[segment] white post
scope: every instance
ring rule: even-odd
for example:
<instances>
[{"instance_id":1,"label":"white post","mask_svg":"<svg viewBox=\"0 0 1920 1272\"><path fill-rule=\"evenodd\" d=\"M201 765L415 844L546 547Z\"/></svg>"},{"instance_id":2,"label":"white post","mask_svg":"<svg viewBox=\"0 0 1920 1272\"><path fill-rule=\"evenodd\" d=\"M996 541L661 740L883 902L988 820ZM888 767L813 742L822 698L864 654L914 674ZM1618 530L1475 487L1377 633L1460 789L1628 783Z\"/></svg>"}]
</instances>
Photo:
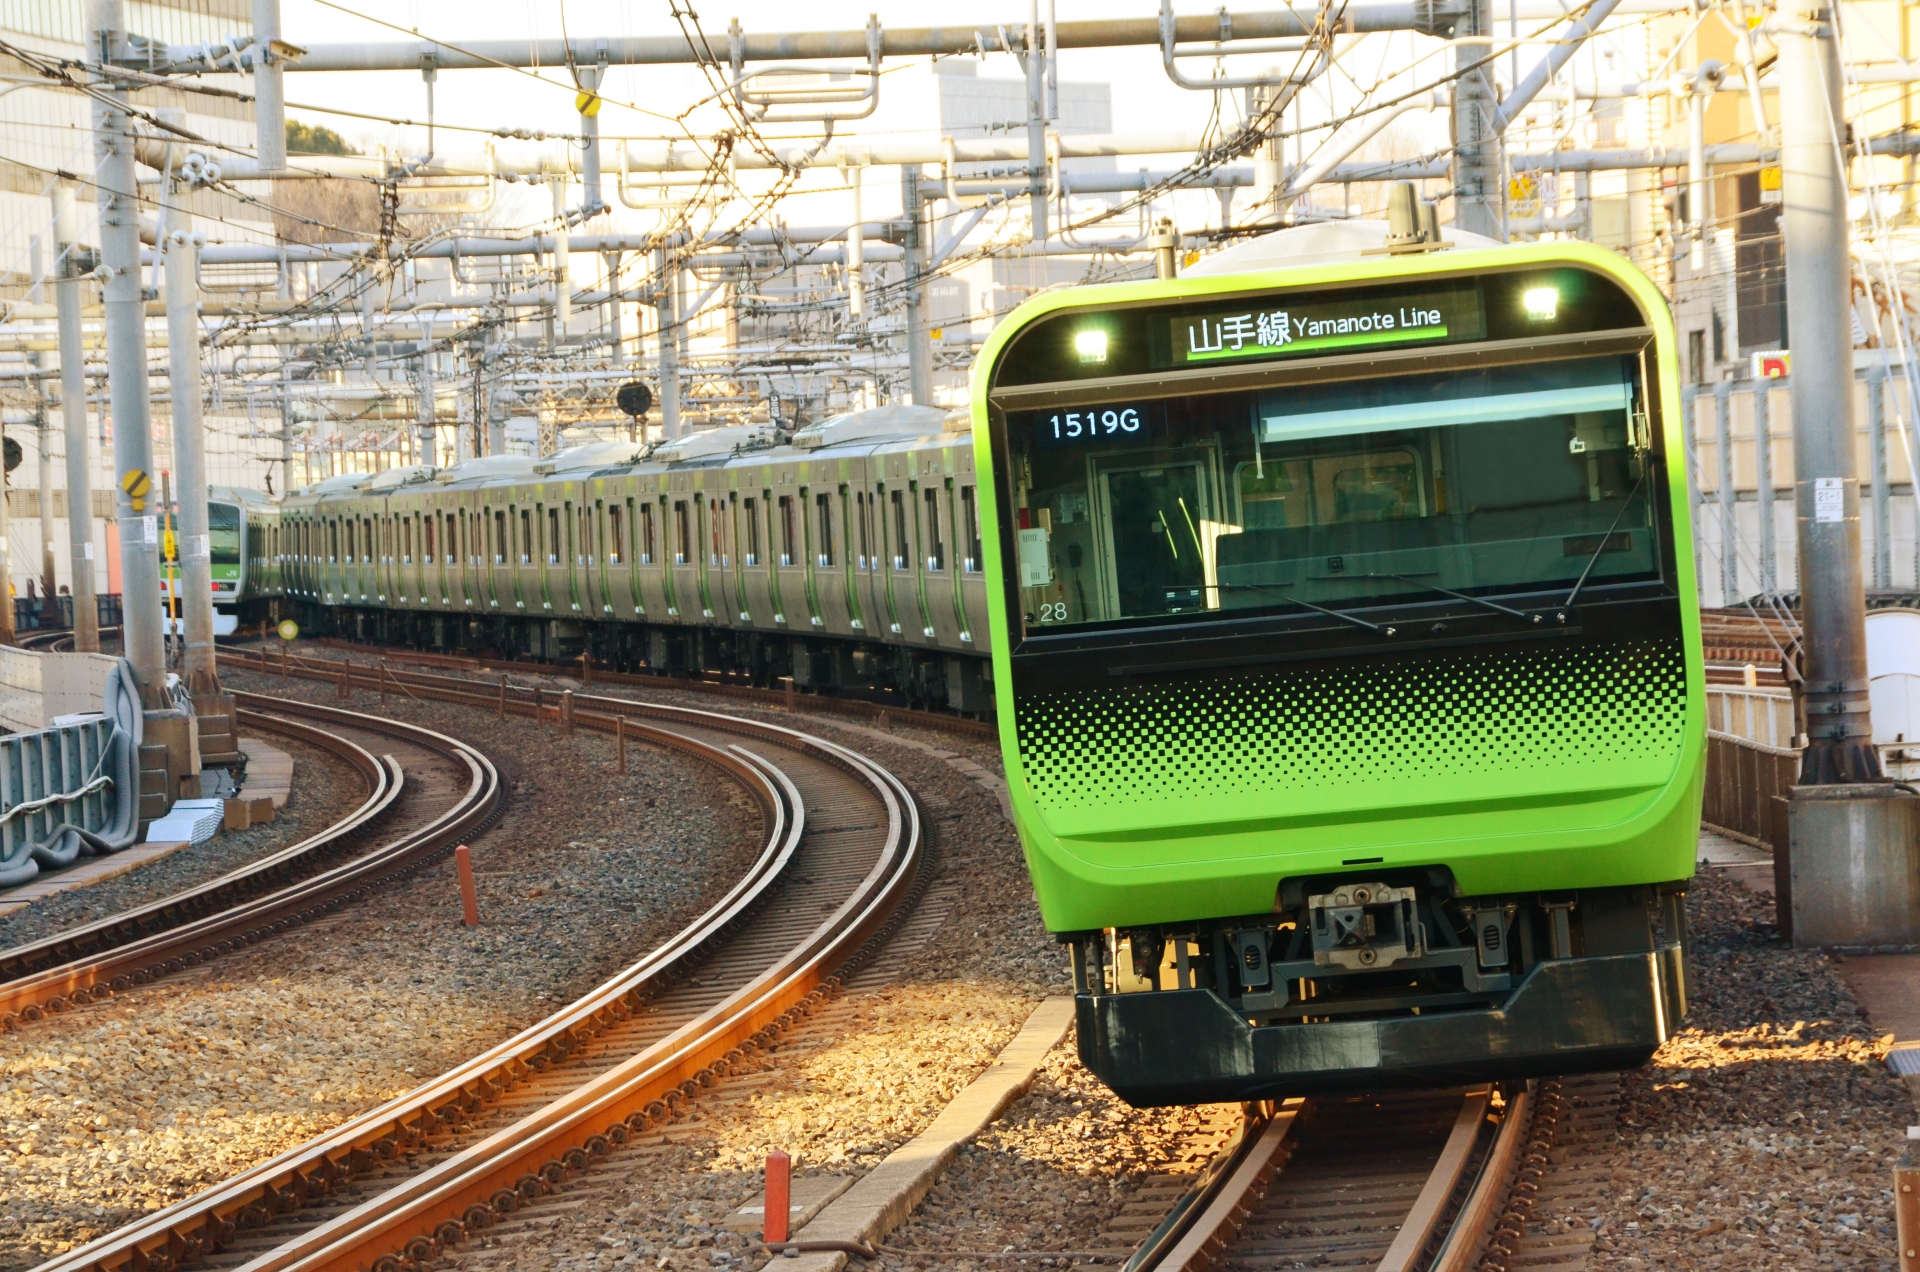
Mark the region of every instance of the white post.
<instances>
[{"instance_id":1,"label":"white post","mask_svg":"<svg viewBox=\"0 0 1920 1272\"><path fill-rule=\"evenodd\" d=\"M184 205L185 191L173 184L164 204L161 249L165 262L165 298L168 328L174 471L177 480L181 605L185 650L182 668L190 693L203 694L219 690L215 660L213 588L210 557L209 495L201 401L201 337L197 289L197 253L201 238L193 231L191 214Z\"/></svg>"},{"instance_id":2,"label":"white post","mask_svg":"<svg viewBox=\"0 0 1920 1272\"><path fill-rule=\"evenodd\" d=\"M74 608L75 652L99 652L98 613L94 576L95 545L92 536L91 465L86 406L86 384L81 323L83 277L74 256L78 249L79 223L74 188L64 181L56 185L52 195L56 249L59 254L58 284L55 288L62 383L62 418L66 452L71 590Z\"/></svg>"}]
</instances>

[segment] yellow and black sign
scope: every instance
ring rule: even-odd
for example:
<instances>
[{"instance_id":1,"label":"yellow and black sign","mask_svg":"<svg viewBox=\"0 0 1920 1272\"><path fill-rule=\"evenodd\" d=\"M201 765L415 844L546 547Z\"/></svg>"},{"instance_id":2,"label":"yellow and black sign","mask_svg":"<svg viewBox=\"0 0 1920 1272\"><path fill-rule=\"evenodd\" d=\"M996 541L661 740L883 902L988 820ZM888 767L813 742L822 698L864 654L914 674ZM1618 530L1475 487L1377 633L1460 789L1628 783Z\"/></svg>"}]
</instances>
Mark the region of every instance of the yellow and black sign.
<instances>
[{"instance_id":1,"label":"yellow and black sign","mask_svg":"<svg viewBox=\"0 0 1920 1272\"><path fill-rule=\"evenodd\" d=\"M602 105L602 99L594 92L587 90L581 90L576 97L576 109L582 115L590 118L598 115Z\"/></svg>"},{"instance_id":2,"label":"yellow and black sign","mask_svg":"<svg viewBox=\"0 0 1920 1272\"><path fill-rule=\"evenodd\" d=\"M136 512L144 511L145 498L152 491L152 482L148 474L142 470L134 469L125 473L121 481L121 485L130 498L132 510Z\"/></svg>"}]
</instances>

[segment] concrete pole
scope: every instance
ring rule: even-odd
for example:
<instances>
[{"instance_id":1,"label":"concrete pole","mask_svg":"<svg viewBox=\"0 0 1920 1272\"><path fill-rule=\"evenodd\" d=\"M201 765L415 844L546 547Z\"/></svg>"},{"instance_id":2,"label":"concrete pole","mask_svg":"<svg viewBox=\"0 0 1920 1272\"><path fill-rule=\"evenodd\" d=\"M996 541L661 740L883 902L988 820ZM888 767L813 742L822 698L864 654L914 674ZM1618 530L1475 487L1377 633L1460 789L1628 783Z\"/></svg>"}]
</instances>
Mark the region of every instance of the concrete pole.
<instances>
[{"instance_id":1,"label":"concrete pole","mask_svg":"<svg viewBox=\"0 0 1920 1272\"><path fill-rule=\"evenodd\" d=\"M1847 173L1840 166L1834 138L1844 131L1841 73L1829 10L1798 7L1776 18L1782 143L1783 217L1791 351L1797 534L1805 651L1803 702L1809 742L1803 753L1800 784L1808 786L1874 781L1882 774L1872 742L1866 659L1858 480L1855 472Z\"/></svg>"},{"instance_id":2,"label":"concrete pole","mask_svg":"<svg viewBox=\"0 0 1920 1272\"><path fill-rule=\"evenodd\" d=\"M1036 250L1043 248L1049 236L1046 128L1045 66L1046 62L1043 31L1040 22L1039 0L1029 0L1029 21L1027 31L1025 64L1027 88L1028 152L1027 159L1032 242Z\"/></svg>"},{"instance_id":3,"label":"concrete pole","mask_svg":"<svg viewBox=\"0 0 1920 1272\"><path fill-rule=\"evenodd\" d=\"M554 267L556 343L564 343L568 338L572 308L569 251L570 238L566 215L564 182L559 177L551 177L548 182L556 224L554 235Z\"/></svg>"},{"instance_id":4,"label":"concrete pole","mask_svg":"<svg viewBox=\"0 0 1920 1272\"><path fill-rule=\"evenodd\" d=\"M660 403L663 439L671 440L681 435L680 393L678 358L678 290L679 267L665 249L656 249L657 330Z\"/></svg>"},{"instance_id":5,"label":"concrete pole","mask_svg":"<svg viewBox=\"0 0 1920 1272\"><path fill-rule=\"evenodd\" d=\"M78 243L78 215L73 186L61 181L53 190L54 232L59 261L59 282L55 289L62 384L62 419L65 438L71 586L74 609L75 652L99 652L98 613L93 570L96 549L92 536L91 466L86 407L86 386L81 321L83 278L74 258Z\"/></svg>"},{"instance_id":6,"label":"concrete pole","mask_svg":"<svg viewBox=\"0 0 1920 1272\"><path fill-rule=\"evenodd\" d=\"M294 424L292 408L291 377L291 366L283 359L281 370L280 416L281 424L282 501L295 487L294 474Z\"/></svg>"},{"instance_id":7,"label":"concrete pole","mask_svg":"<svg viewBox=\"0 0 1920 1272\"><path fill-rule=\"evenodd\" d=\"M53 489L52 426L43 398L36 416L36 441L38 452L39 537L42 549L41 590L51 606L55 597L57 572L54 553L53 522Z\"/></svg>"},{"instance_id":8,"label":"concrete pole","mask_svg":"<svg viewBox=\"0 0 1920 1272\"><path fill-rule=\"evenodd\" d=\"M419 394L417 410L417 433L419 444L419 462L430 467L438 466L436 412L436 387L432 353L428 352L421 356L419 374ZM432 342L430 325L425 343L430 346Z\"/></svg>"},{"instance_id":9,"label":"concrete pole","mask_svg":"<svg viewBox=\"0 0 1920 1272\"><path fill-rule=\"evenodd\" d=\"M258 163L262 170L277 170L286 168L284 81L284 63L271 47L281 36L280 0L251 0L254 35L254 83Z\"/></svg>"},{"instance_id":10,"label":"concrete pole","mask_svg":"<svg viewBox=\"0 0 1920 1272\"><path fill-rule=\"evenodd\" d=\"M582 215L591 218L607 207L602 197L602 169L598 117L601 101L594 95L587 110L580 113L579 121L584 142L582 150ZM604 64L579 67L578 80L581 87L589 93L597 93L606 69Z\"/></svg>"},{"instance_id":11,"label":"concrete pole","mask_svg":"<svg viewBox=\"0 0 1920 1272\"><path fill-rule=\"evenodd\" d=\"M165 296L169 341L169 366L173 429L173 455L179 513L181 613L185 645L182 671L191 694L218 693L210 555L209 494L201 404L201 359L197 285L198 236L194 233L183 190L175 185L164 206L161 249L165 260Z\"/></svg>"},{"instance_id":12,"label":"concrete pole","mask_svg":"<svg viewBox=\"0 0 1920 1272\"><path fill-rule=\"evenodd\" d=\"M926 299L927 295L925 273L928 259L920 184L921 172L918 165L909 164L902 167L902 194L906 283L905 329L908 347L909 387L914 406L931 405L931 338Z\"/></svg>"},{"instance_id":13,"label":"concrete pole","mask_svg":"<svg viewBox=\"0 0 1920 1272\"><path fill-rule=\"evenodd\" d=\"M853 207L852 223L849 227L846 240L847 260L848 306L849 318L857 328L866 316L864 260L864 229L862 199L865 167L856 165L849 170L849 181Z\"/></svg>"},{"instance_id":14,"label":"concrete pole","mask_svg":"<svg viewBox=\"0 0 1920 1272\"><path fill-rule=\"evenodd\" d=\"M1456 147L1454 161L1455 225L1462 230L1504 240L1499 144L1493 121L1498 108L1488 44L1469 40L1456 45L1456 67L1460 74L1454 87L1453 126ZM1455 30L1456 37L1494 35L1491 0L1470 0Z\"/></svg>"},{"instance_id":15,"label":"concrete pole","mask_svg":"<svg viewBox=\"0 0 1920 1272\"><path fill-rule=\"evenodd\" d=\"M123 646L147 708L165 709L165 660L159 580L159 527L151 429L144 306L140 269L140 211L133 145L124 92L113 80L100 83L93 111L106 336L122 578ZM90 0L88 51L117 57L127 50L123 0Z\"/></svg>"}]
</instances>

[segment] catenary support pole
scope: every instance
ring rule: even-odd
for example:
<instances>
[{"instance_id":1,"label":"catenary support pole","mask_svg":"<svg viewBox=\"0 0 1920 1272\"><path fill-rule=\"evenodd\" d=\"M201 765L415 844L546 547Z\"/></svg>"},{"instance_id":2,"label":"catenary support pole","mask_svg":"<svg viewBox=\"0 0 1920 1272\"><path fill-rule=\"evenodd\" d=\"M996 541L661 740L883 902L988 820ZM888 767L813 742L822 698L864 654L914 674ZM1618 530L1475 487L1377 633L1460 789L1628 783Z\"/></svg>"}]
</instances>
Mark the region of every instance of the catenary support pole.
<instances>
[{"instance_id":1,"label":"catenary support pole","mask_svg":"<svg viewBox=\"0 0 1920 1272\"><path fill-rule=\"evenodd\" d=\"M283 500L296 486L294 475L294 460L295 456L291 369L290 363L283 360L281 370L281 390L279 400L281 427L281 453L282 485L280 496Z\"/></svg>"},{"instance_id":2,"label":"catenary support pole","mask_svg":"<svg viewBox=\"0 0 1920 1272\"><path fill-rule=\"evenodd\" d=\"M92 531L90 440L87 426L86 385L81 325L82 291L86 275L77 259L79 227L74 187L63 181L55 186L52 197L59 283L55 289L60 353L69 537L71 591L74 608L74 644L76 652L99 653L98 610L94 577L95 547Z\"/></svg>"},{"instance_id":3,"label":"catenary support pole","mask_svg":"<svg viewBox=\"0 0 1920 1272\"><path fill-rule=\"evenodd\" d=\"M905 251L906 287L905 326L908 346L909 388L914 406L932 405L931 378L932 348L926 301L926 261L925 222L920 187L921 171L917 165L909 164L902 167L903 247Z\"/></svg>"},{"instance_id":4,"label":"catenary support pole","mask_svg":"<svg viewBox=\"0 0 1920 1272\"><path fill-rule=\"evenodd\" d=\"M1855 470L1847 175L1840 165L1833 138L1844 129L1837 44L1828 9L1796 7L1775 19L1782 128L1783 226L1790 345L1794 356L1791 384L1798 558L1805 644L1804 706L1808 743L1802 755L1801 784L1811 786L1876 780L1882 773L1871 735L1865 644L1858 481Z\"/></svg>"},{"instance_id":5,"label":"catenary support pole","mask_svg":"<svg viewBox=\"0 0 1920 1272\"><path fill-rule=\"evenodd\" d=\"M657 323L659 392L663 439L669 440L678 437L681 431L679 374L678 369L678 293L679 264L665 248L656 251Z\"/></svg>"},{"instance_id":6,"label":"catenary support pole","mask_svg":"<svg viewBox=\"0 0 1920 1272\"><path fill-rule=\"evenodd\" d=\"M255 44L252 52L255 100L257 160L263 170L286 169L284 82L284 59L275 47L281 36L280 0L251 0Z\"/></svg>"},{"instance_id":7,"label":"catenary support pole","mask_svg":"<svg viewBox=\"0 0 1920 1272\"><path fill-rule=\"evenodd\" d=\"M1039 0L1029 0L1029 19L1026 37L1025 66L1026 73L1028 142L1026 157L1032 241L1036 246L1045 244L1049 236L1046 139L1045 46L1040 20Z\"/></svg>"},{"instance_id":8,"label":"catenary support pole","mask_svg":"<svg viewBox=\"0 0 1920 1272\"><path fill-rule=\"evenodd\" d=\"M1492 79L1491 46L1484 40L1462 39L1456 46L1456 68L1459 74L1454 86L1453 123L1455 144L1454 187L1456 200L1455 223L1461 230L1498 239L1504 238L1500 175L1499 143L1494 124L1497 101ZM1455 37L1494 35L1491 0L1467 0Z\"/></svg>"},{"instance_id":9,"label":"catenary support pole","mask_svg":"<svg viewBox=\"0 0 1920 1272\"><path fill-rule=\"evenodd\" d=\"M103 301L113 435L117 515L120 539L123 647L147 708L167 707L161 605L158 582L159 540L153 461L139 239L140 216L131 119L120 80L97 85L93 113L102 267L104 272ZM123 0L90 0L88 50L116 58L128 50Z\"/></svg>"},{"instance_id":10,"label":"catenary support pole","mask_svg":"<svg viewBox=\"0 0 1920 1272\"><path fill-rule=\"evenodd\" d=\"M218 692L210 552L209 497L204 428L201 410L201 356L196 253L199 245L185 201L186 192L176 185L169 192L163 210L162 249L166 262L164 288L168 330L174 473L177 478L181 616L185 644L182 671L191 694Z\"/></svg>"},{"instance_id":11,"label":"catenary support pole","mask_svg":"<svg viewBox=\"0 0 1920 1272\"><path fill-rule=\"evenodd\" d=\"M57 573L53 532L53 432L52 423L42 394L36 418L37 476L39 539L41 550L41 590L51 607L55 602Z\"/></svg>"}]
</instances>

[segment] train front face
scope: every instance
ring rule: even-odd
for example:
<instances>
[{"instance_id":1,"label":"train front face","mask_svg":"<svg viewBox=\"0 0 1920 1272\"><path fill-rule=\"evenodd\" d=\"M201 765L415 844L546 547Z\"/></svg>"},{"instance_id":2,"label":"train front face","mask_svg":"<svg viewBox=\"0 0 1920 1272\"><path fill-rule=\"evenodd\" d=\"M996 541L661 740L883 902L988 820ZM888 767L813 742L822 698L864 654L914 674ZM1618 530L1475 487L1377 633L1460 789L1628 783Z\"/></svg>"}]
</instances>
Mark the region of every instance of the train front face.
<instances>
[{"instance_id":1,"label":"train front face","mask_svg":"<svg viewBox=\"0 0 1920 1272\"><path fill-rule=\"evenodd\" d=\"M1543 244L1262 274L1080 289L1034 300L999 330L975 370L975 435L982 472L992 472L988 554L1000 729L1014 812L1046 923L1072 950L1083 1060L1135 1104L1240 1100L1392 1085L1430 1085L1637 1065L1684 1013L1682 894L1693 872L1704 753L1703 693L1671 320L1659 292L1615 255L1576 244Z\"/></svg>"}]
</instances>

